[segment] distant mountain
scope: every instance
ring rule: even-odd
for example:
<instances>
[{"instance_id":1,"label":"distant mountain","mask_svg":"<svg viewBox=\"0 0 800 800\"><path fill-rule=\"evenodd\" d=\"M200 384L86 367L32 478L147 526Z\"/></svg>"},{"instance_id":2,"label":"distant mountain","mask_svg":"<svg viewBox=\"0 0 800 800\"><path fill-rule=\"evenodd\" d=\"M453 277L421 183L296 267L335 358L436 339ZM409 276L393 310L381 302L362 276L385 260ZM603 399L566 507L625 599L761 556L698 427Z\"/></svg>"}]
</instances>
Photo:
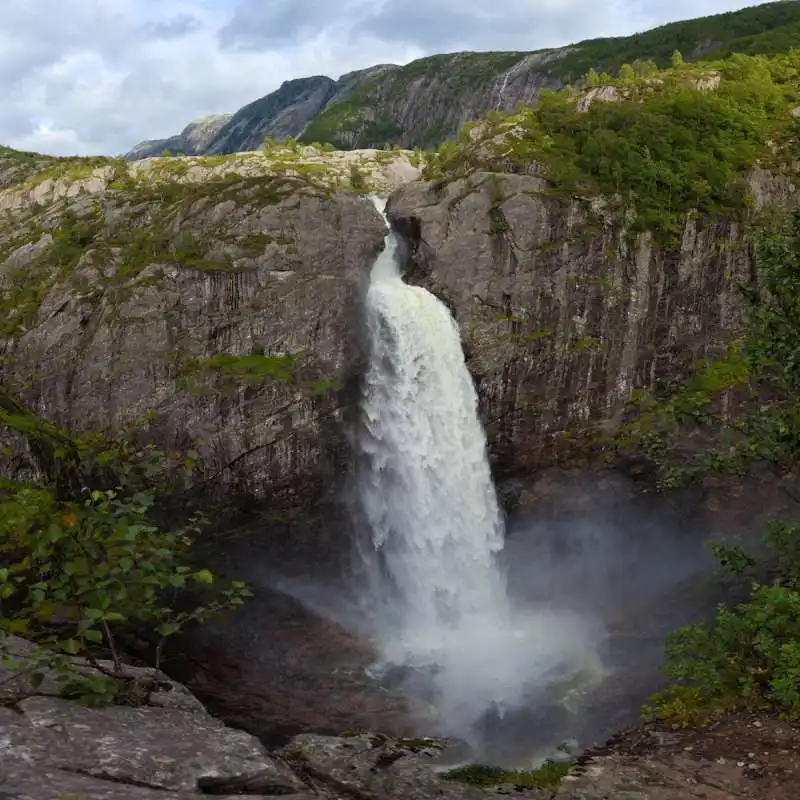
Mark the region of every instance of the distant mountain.
<instances>
[{"instance_id":1,"label":"distant mountain","mask_svg":"<svg viewBox=\"0 0 800 800\"><path fill-rule=\"evenodd\" d=\"M378 65L365 70L349 73L336 81L324 76L297 79L284 82L278 90L240 109L219 131L207 147L207 154L223 154L260 148L265 138L281 139L299 134L307 125L329 105L346 96L365 82L377 78L386 71L396 69L395 65Z\"/></svg>"},{"instance_id":2,"label":"distant mountain","mask_svg":"<svg viewBox=\"0 0 800 800\"><path fill-rule=\"evenodd\" d=\"M260 148L265 138L280 139L297 135L327 106L342 99L364 82L388 70L399 69L394 65L378 65L367 69L349 73L336 80L321 75L286 81L275 91L243 107L234 114L205 118L191 123L178 135L167 139L149 140L136 145L124 157L133 160L160 155L167 149L174 154L179 152L188 155L227 154ZM198 131L203 132L202 141L198 137Z\"/></svg>"},{"instance_id":3,"label":"distant mountain","mask_svg":"<svg viewBox=\"0 0 800 800\"><path fill-rule=\"evenodd\" d=\"M190 125L177 137L138 144L125 157L134 159L161 153L165 148L190 154L220 154L259 148L265 137L281 139L291 134L306 142L326 142L345 149L400 145L404 147L432 147L455 135L462 124L494 109L509 111L520 102L531 102L543 88L559 88L580 78L590 70L616 72L622 64L639 59L651 59L664 67L677 49L687 61L717 58L736 52L752 54L781 52L800 45L800 0L783 0L746 9L662 26L633 36L588 40L562 48L528 52L455 53L426 57L404 66L380 65L341 77L337 82L323 75L286 81L278 90L246 106L220 124L209 138L191 138L187 132L208 124L205 120Z\"/></svg>"},{"instance_id":4,"label":"distant mountain","mask_svg":"<svg viewBox=\"0 0 800 800\"><path fill-rule=\"evenodd\" d=\"M200 155L204 153L219 131L232 118L231 114L207 116L189 123L180 134L164 139L147 140L136 145L125 157L131 160L142 159L150 156L159 155L167 151L174 155L180 153L184 155Z\"/></svg>"}]
</instances>

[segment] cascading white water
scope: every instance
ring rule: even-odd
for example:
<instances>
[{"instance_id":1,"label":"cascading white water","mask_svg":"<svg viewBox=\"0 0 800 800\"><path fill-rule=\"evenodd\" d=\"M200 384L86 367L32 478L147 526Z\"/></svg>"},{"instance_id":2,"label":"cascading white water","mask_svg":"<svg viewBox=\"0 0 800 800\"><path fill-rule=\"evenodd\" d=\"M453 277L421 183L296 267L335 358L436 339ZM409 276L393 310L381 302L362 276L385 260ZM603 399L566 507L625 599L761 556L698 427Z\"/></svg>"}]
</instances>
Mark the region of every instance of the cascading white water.
<instances>
[{"instance_id":1,"label":"cascading white water","mask_svg":"<svg viewBox=\"0 0 800 800\"><path fill-rule=\"evenodd\" d=\"M362 408L365 433L361 443L371 458L372 469L363 485L362 500L376 549L382 552L387 569L403 601L404 643L407 639L481 624L487 608L503 619L507 614L505 586L493 556L503 547L503 526L487 461L485 436L477 415L477 397L462 353L458 329L447 308L427 290L403 283L394 262L396 245L393 238L375 265L367 297L367 321L372 353Z\"/></svg>"},{"instance_id":2,"label":"cascading white water","mask_svg":"<svg viewBox=\"0 0 800 800\"><path fill-rule=\"evenodd\" d=\"M462 351L458 327L445 305L425 289L403 283L396 261L397 241L389 232L385 248L373 267L366 299L366 323L371 354L363 392L361 449L367 463L360 482L360 501L370 533L373 562L371 608L378 618L378 643L387 665L402 665L435 674L437 708L444 731L463 736L490 707L501 711L520 703L529 688L558 667L577 647L575 621L543 610L519 626L509 604L504 577L496 558L504 543L504 526L489 468L485 436L477 412L477 397Z\"/></svg>"}]
</instances>

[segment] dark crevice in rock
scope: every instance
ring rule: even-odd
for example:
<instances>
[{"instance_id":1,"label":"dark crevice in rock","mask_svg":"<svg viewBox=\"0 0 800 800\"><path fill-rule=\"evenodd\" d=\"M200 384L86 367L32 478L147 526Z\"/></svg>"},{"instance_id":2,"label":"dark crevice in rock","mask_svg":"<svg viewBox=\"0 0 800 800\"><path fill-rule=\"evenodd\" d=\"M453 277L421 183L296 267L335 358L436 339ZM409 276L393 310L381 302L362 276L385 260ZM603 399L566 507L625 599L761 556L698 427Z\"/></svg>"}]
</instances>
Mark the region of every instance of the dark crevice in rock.
<instances>
[{"instance_id":1,"label":"dark crevice in rock","mask_svg":"<svg viewBox=\"0 0 800 800\"><path fill-rule=\"evenodd\" d=\"M111 783L143 788L158 791L171 792L171 790L159 785L146 781L138 781L132 778L106 774L106 773L89 770L78 767L62 766L57 767L60 771Z\"/></svg>"},{"instance_id":2,"label":"dark crevice in rock","mask_svg":"<svg viewBox=\"0 0 800 800\"><path fill-rule=\"evenodd\" d=\"M36 695L33 694L24 694L8 699L0 700L0 706L9 710L19 715L24 716L24 711L19 707L19 703L28 698Z\"/></svg>"},{"instance_id":3,"label":"dark crevice in rock","mask_svg":"<svg viewBox=\"0 0 800 800\"><path fill-rule=\"evenodd\" d=\"M284 784L275 784L274 779L274 774L268 771L259 774L246 777L240 776L204 777L198 779L198 790L201 794L213 796L247 795L254 796L272 795L276 796L297 794L295 790L288 787Z\"/></svg>"}]
</instances>

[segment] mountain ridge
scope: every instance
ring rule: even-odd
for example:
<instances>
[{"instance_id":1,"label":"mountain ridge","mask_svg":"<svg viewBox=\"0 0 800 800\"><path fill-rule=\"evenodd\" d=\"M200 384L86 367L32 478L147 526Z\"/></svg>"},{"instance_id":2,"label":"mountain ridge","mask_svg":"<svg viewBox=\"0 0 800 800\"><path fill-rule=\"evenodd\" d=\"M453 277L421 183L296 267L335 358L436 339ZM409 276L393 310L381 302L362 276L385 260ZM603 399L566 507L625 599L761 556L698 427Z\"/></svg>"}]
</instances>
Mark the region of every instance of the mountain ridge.
<instances>
[{"instance_id":1,"label":"mountain ridge","mask_svg":"<svg viewBox=\"0 0 800 800\"><path fill-rule=\"evenodd\" d=\"M282 139L292 135L307 143L328 143L342 149L434 147L455 135L462 125L494 109L511 112L518 104L534 101L542 89L557 89L580 80L590 70L614 73L625 63L647 58L664 67L677 49L690 61L721 57L735 51L750 54L773 54L800 45L800 0L782 0L736 11L666 24L631 36L589 39L562 47L527 51L462 52L431 55L404 65L381 64L344 74L337 81L327 76L302 77L284 81L278 89L242 107L196 146L184 134L203 120L190 123L179 136L141 142L124 156L130 160L161 154L167 149L191 155L220 155L260 148L264 138Z\"/></svg>"}]
</instances>

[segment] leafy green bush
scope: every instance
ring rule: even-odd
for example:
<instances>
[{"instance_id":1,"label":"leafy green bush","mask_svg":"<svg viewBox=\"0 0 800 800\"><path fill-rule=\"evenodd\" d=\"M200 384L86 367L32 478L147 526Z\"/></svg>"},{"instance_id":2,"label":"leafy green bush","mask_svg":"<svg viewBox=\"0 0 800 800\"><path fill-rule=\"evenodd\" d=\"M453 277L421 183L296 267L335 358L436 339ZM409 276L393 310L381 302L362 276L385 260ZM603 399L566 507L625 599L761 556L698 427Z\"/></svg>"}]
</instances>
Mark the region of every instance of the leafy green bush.
<instances>
[{"instance_id":1,"label":"leafy green bush","mask_svg":"<svg viewBox=\"0 0 800 800\"><path fill-rule=\"evenodd\" d=\"M220 583L208 569L193 567L188 548L199 533L202 519L195 515L184 526L166 531L156 523L158 496L176 486L192 468L196 454L162 454L154 446L137 447L123 439L109 444L98 437L76 438L29 412L0 385L0 424L26 439L47 475L38 483L0 480L0 653L13 668L27 673L36 686L48 672L63 684L66 691L89 702L129 701L137 683L126 674L120 655L119 634L142 625L155 632L155 664L158 668L166 641L190 624L200 622L241 605L251 592L243 582ZM2 636L14 634L41 646L10 657ZM87 481L104 484L114 481L117 488L79 489ZM97 672L88 675L75 656L85 657ZM185 589L200 590L193 602ZM110 670L98 661L110 657Z\"/></svg>"},{"instance_id":2,"label":"leafy green bush","mask_svg":"<svg viewBox=\"0 0 800 800\"><path fill-rule=\"evenodd\" d=\"M667 644L666 671L678 684L655 696L647 711L647 716L682 726L706 721L716 714L744 707L769 707L788 717L800 717L800 570L800 523L773 523L768 527L767 540L770 546L770 564L778 570L774 583L754 583L749 600L733 608L720 605L712 622L683 627L670 635ZM756 560L741 551L731 563L729 548L726 566L736 573Z\"/></svg>"},{"instance_id":3,"label":"leafy green bush","mask_svg":"<svg viewBox=\"0 0 800 800\"><path fill-rule=\"evenodd\" d=\"M195 521L180 530L162 532L150 519L154 497L142 492L129 496L114 490L89 492L83 502L60 502L50 489L8 482L0 491L0 556L5 567L0 568L0 631L32 639L56 654L87 655L96 666L96 655L103 647L109 651L114 668L108 677L124 677L116 639L119 627L141 622L152 625L159 638L156 650L157 668L165 641L192 622L201 622L225 610L241 605L250 593L244 583L233 582L208 601L188 610L177 608L177 591L190 586L209 587L216 581L208 569L193 570L186 561L187 548L199 531ZM54 661L63 680L74 683L76 677L63 659ZM96 678L89 695L114 694L114 682L104 684L105 692L98 692ZM40 675L41 655L35 665Z\"/></svg>"}]
</instances>

